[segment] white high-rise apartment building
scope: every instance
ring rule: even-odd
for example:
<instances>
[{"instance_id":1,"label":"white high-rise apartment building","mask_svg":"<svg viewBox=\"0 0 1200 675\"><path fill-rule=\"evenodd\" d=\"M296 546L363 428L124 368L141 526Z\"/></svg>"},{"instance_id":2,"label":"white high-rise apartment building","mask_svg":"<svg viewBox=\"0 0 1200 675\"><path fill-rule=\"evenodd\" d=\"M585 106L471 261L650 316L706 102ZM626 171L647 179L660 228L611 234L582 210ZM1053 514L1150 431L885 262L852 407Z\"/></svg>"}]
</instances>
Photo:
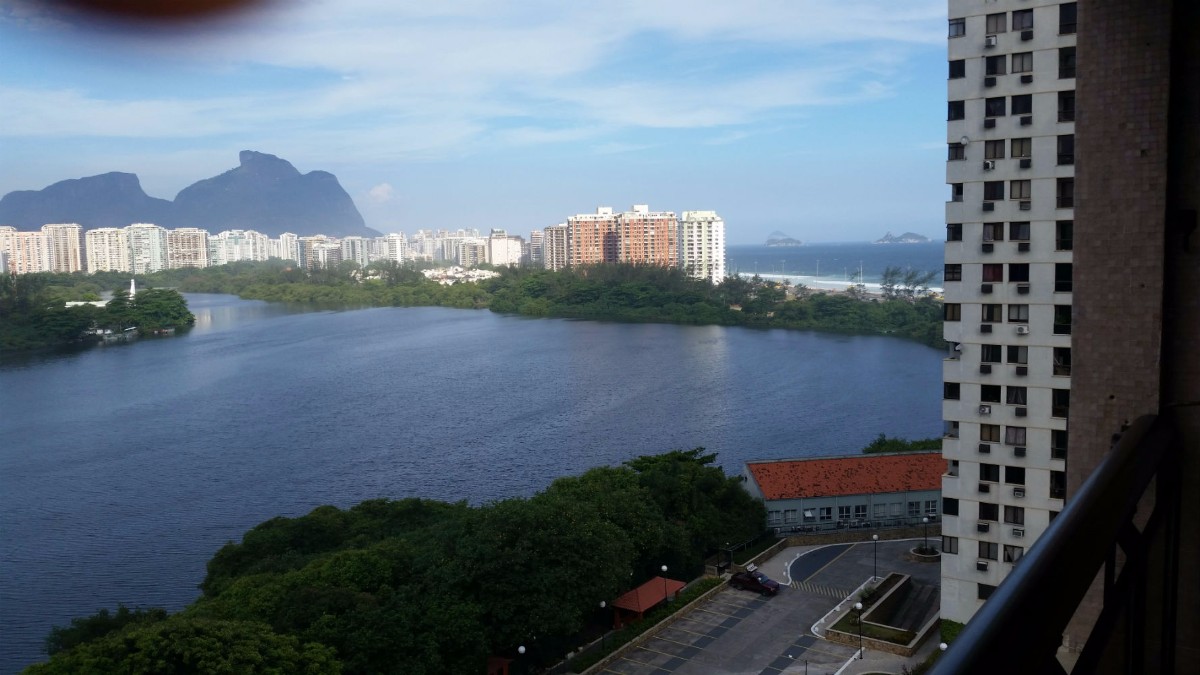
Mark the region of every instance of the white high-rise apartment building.
<instances>
[{"instance_id":1,"label":"white high-rise apartment building","mask_svg":"<svg viewBox=\"0 0 1200 675\"><path fill-rule=\"evenodd\" d=\"M129 240L125 229L117 228L99 228L90 230L85 233L85 243L87 270L90 273L101 271L129 272L131 268Z\"/></svg>"},{"instance_id":2,"label":"white high-rise apartment building","mask_svg":"<svg viewBox=\"0 0 1200 675\"><path fill-rule=\"evenodd\" d=\"M523 253L522 239L518 236L509 236L505 230L493 228L487 241L487 262L493 265L501 266L521 265Z\"/></svg>"},{"instance_id":3,"label":"white high-rise apartment building","mask_svg":"<svg viewBox=\"0 0 1200 675\"><path fill-rule=\"evenodd\" d=\"M371 241L361 236L346 236L339 241L342 248L341 259L345 261L353 261L361 267L365 267L370 261L369 249Z\"/></svg>"},{"instance_id":4,"label":"white high-rise apartment building","mask_svg":"<svg viewBox=\"0 0 1200 675\"><path fill-rule=\"evenodd\" d=\"M715 285L723 281L726 275L725 256L725 225L723 219L713 211L684 211L680 222L679 251L680 266L692 277L706 279Z\"/></svg>"},{"instance_id":5,"label":"white high-rise apartment building","mask_svg":"<svg viewBox=\"0 0 1200 675\"><path fill-rule=\"evenodd\" d=\"M48 254L48 271L59 272L78 272L84 270L84 259L83 228L78 224L46 224L40 230L45 237Z\"/></svg>"},{"instance_id":6,"label":"white high-rise apartment building","mask_svg":"<svg viewBox=\"0 0 1200 675\"><path fill-rule=\"evenodd\" d=\"M135 274L143 274L156 272L165 269L168 261L167 230L157 225L144 223L137 223L124 228L128 240L130 269Z\"/></svg>"},{"instance_id":7,"label":"white high-rise apartment building","mask_svg":"<svg viewBox=\"0 0 1200 675\"><path fill-rule=\"evenodd\" d=\"M528 244L530 265L534 267L543 267L543 244L544 232L541 230L533 230L530 234L530 238Z\"/></svg>"},{"instance_id":8,"label":"white high-rise apartment building","mask_svg":"<svg viewBox=\"0 0 1200 675\"><path fill-rule=\"evenodd\" d=\"M299 238L295 233L285 233L281 234L278 240L270 240L273 242L272 247L270 251L271 256L287 260L300 261ZM278 242L276 246L274 242Z\"/></svg>"},{"instance_id":9,"label":"white high-rise apartment building","mask_svg":"<svg viewBox=\"0 0 1200 675\"><path fill-rule=\"evenodd\" d=\"M945 303L944 337L953 346L943 366L946 473L943 480L942 618L962 622L969 620L1063 507L1066 489L1067 420L1070 400L1075 88L1075 4L1035 0L949 0L948 175L952 199L946 204Z\"/></svg>"},{"instance_id":10,"label":"white high-rise apartment building","mask_svg":"<svg viewBox=\"0 0 1200 675\"><path fill-rule=\"evenodd\" d=\"M209 237L209 256L211 265L221 265L241 261L262 261L267 260L270 254L269 240L266 235L252 230L228 230Z\"/></svg>"},{"instance_id":11,"label":"white high-rise apartment building","mask_svg":"<svg viewBox=\"0 0 1200 675\"><path fill-rule=\"evenodd\" d=\"M569 239L569 229L566 223L556 225L545 228L542 243L542 264L545 269L558 270L567 267L570 261L568 245Z\"/></svg>"},{"instance_id":12,"label":"white high-rise apartment building","mask_svg":"<svg viewBox=\"0 0 1200 675\"><path fill-rule=\"evenodd\" d=\"M187 268L203 268L209 266L209 235L206 230L198 228L177 228L168 232L168 265L170 269Z\"/></svg>"},{"instance_id":13,"label":"white high-rise apartment building","mask_svg":"<svg viewBox=\"0 0 1200 675\"><path fill-rule=\"evenodd\" d=\"M402 265L407 260L408 244L406 237L403 233L392 233L385 236L386 244L386 248L385 259L393 261Z\"/></svg>"}]
</instances>

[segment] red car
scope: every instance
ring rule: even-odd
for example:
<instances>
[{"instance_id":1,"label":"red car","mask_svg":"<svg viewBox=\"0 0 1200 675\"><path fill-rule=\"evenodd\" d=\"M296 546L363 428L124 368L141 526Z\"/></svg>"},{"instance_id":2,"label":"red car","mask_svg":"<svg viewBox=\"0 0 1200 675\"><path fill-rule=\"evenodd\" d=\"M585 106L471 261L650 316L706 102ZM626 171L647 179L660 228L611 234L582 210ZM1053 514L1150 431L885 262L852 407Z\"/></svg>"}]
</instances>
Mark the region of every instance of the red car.
<instances>
[{"instance_id":1,"label":"red car","mask_svg":"<svg viewBox=\"0 0 1200 675\"><path fill-rule=\"evenodd\" d=\"M759 570L736 573L729 580L730 585L735 588L741 590L748 590L757 592L765 596L773 596L777 594L780 587L779 583L769 578Z\"/></svg>"}]
</instances>

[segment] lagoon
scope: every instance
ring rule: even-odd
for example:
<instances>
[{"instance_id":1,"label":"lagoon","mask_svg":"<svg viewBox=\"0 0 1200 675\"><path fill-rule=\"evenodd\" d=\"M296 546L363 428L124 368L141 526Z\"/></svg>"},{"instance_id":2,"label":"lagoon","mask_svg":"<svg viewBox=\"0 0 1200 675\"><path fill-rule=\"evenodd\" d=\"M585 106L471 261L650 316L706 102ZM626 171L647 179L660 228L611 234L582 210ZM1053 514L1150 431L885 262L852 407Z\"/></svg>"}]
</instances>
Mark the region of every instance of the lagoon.
<instances>
[{"instance_id":1,"label":"lagoon","mask_svg":"<svg viewBox=\"0 0 1200 675\"><path fill-rule=\"evenodd\" d=\"M744 460L854 453L880 432L912 438L940 433L941 352L906 340L774 330L519 318L472 310L409 308L315 311L218 295L187 295L198 325L182 336L68 352L9 358L0 364L0 607L0 674L42 658L41 643L50 627L119 603L177 609L194 599L207 560L222 544L271 516L297 516L325 503L346 507L365 499L416 497L479 502L532 494L558 477L668 449L706 446L729 472L740 472Z\"/></svg>"}]
</instances>

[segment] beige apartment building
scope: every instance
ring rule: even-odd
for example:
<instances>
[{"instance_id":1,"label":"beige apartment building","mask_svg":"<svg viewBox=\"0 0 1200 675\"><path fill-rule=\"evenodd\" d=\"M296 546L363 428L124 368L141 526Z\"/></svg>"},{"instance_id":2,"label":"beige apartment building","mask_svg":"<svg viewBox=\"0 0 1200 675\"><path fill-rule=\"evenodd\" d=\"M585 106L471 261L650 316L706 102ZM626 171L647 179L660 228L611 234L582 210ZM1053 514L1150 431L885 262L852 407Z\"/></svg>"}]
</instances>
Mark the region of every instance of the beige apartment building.
<instances>
[{"instance_id":1,"label":"beige apartment building","mask_svg":"<svg viewBox=\"0 0 1200 675\"><path fill-rule=\"evenodd\" d=\"M83 229L80 224L46 224L40 230L45 237L48 254L48 271L72 273L85 270Z\"/></svg>"},{"instance_id":2,"label":"beige apartment building","mask_svg":"<svg viewBox=\"0 0 1200 675\"><path fill-rule=\"evenodd\" d=\"M168 267L172 269L185 268L203 268L209 266L209 234L206 230L198 228L178 228L169 231L167 236L168 254Z\"/></svg>"}]
</instances>

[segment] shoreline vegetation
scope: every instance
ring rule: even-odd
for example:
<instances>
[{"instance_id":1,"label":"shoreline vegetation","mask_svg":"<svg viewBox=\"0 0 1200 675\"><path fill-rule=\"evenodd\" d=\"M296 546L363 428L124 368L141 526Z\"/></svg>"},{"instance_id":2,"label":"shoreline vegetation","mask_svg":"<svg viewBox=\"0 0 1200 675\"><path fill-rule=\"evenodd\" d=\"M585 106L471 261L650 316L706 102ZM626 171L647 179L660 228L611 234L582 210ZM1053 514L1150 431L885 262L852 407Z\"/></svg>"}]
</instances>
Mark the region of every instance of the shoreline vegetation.
<instances>
[{"instance_id":1,"label":"shoreline vegetation","mask_svg":"<svg viewBox=\"0 0 1200 675\"><path fill-rule=\"evenodd\" d=\"M131 334L150 335L186 328L194 324L195 319L181 294L176 290L164 288L144 288L132 296L123 287L128 285L129 275L101 275L40 273L21 275L0 275L0 352L15 352L97 342L114 337L125 339ZM114 289L110 300L101 306L93 303L67 307L67 302L99 303L104 288Z\"/></svg>"},{"instance_id":2,"label":"shoreline vegetation","mask_svg":"<svg viewBox=\"0 0 1200 675\"><path fill-rule=\"evenodd\" d=\"M728 541L750 540L763 532L766 508L743 489L739 476L728 476L702 448L641 456L615 467L602 467L559 479L529 498L513 498L477 506L426 499L370 500L344 510L326 504L299 518L274 517L248 530L239 543L227 542L208 563L199 598L174 615L155 608L104 610L52 630L46 641L49 662L29 666L24 672L34 674L97 672L300 672L313 674L394 672L401 663L406 673L480 673L490 656L519 659L522 672L546 668L608 631L614 617L599 605L660 575L665 564L672 579L691 580L702 573L705 559Z\"/></svg>"},{"instance_id":3,"label":"shoreline vegetation","mask_svg":"<svg viewBox=\"0 0 1200 675\"><path fill-rule=\"evenodd\" d=\"M181 269L136 276L139 286L176 289L181 292L234 294L239 298L327 307L432 306L475 309L525 316L632 322L777 328L861 335L886 335L913 340L934 348L942 348L942 304L927 291L932 274L885 272L882 296L870 296L860 284L843 293L821 292L758 278L729 277L717 285L688 277L682 270L655 266L601 265L555 271L521 267L494 268L499 276L474 283L442 284L425 277L417 266L378 261L364 268L346 262L333 269L302 270L292 262L275 259L265 262L244 262L200 269ZM38 285L41 295L33 294L45 306L38 310L27 302L21 330L15 330L8 305L0 300L0 350L31 349L79 340L87 308L62 308L65 300L97 299L100 290L126 285L131 275L114 273L82 274L27 274L9 281L8 286Z\"/></svg>"}]
</instances>

